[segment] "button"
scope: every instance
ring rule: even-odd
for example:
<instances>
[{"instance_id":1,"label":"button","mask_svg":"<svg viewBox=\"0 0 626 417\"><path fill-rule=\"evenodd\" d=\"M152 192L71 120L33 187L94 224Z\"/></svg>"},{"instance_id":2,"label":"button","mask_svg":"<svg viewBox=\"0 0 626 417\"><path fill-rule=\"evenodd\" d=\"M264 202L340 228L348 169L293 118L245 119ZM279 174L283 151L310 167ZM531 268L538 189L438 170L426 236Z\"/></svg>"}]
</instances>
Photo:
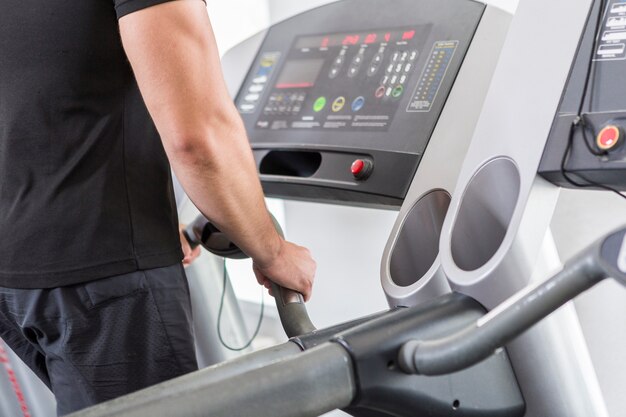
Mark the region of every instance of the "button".
<instances>
[{"instance_id":1,"label":"button","mask_svg":"<svg viewBox=\"0 0 626 417\"><path fill-rule=\"evenodd\" d=\"M241 105L240 106L240 110L246 112L250 112L254 110L255 109L255 105L249 104L243 104Z\"/></svg>"},{"instance_id":2,"label":"button","mask_svg":"<svg viewBox=\"0 0 626 417\"><path fill-rule=\"evenodd\" d=\"M260 95L258 94L248 94L244 99L249 102L257 102L260 97Z\"/></svg>"},{"instance_id":3,"label":"button","mask_svg":"<svg viewBox=\"0 0 626 417\"><path fill-rule=\"evenodd\" d=\"M404 91L404 87L402 85L398 85L393 89L391 94L393 98L398 98L402 95Z\"/></svg>"},{"instance_id":4,"label":"button","mask_svg":"<svg viewBox=\"0 0 626 417\"><path fill-rule=\"evenodd\" d=\"M366 159L356 159L351 165L350 169L353 176L358 180L364 180L368 178L371 174L373 170L373 164L370 160Z\"/></svg>"},{"instance_id":5,"label":"button","mask_svg":"<svg viewBox=\"0 0 626 417\"><path fill-rule=\"evenodd\" d=\"M358 73L359 71L359 67L351 67L348 72L348 76L351 78L355 77Z\"/></svg>"},{"instance_id":6,"label":"button","mask_svg":"<svg viewBox=\"0 0 626 417\"><path fill-rule=\"evenodd\" d=\"M392 87L388 87L385 93L386 97L390 97L392 93L393 90Z\"/></svg>"},{"instance_id":7,"label":"button","mask_svg":"<svg viewBox=\"0 0 626 417\"><path fill-rule=\"evenodd\" d=\"M596 141L597 146L603 151L607 151L612 149L617 146L620 142L621 136L620 128L614 125L610 125L603 128L598 135Z\"/></svg>"},{"instance_id":8,"label":"button","mask_svg":"<svg viewBox=\"0 0 626 417\"><path fill-rule=\"evenodd\" d=\"M395 69L396 74L397 73L400 73L402 70L403 65L402 64L398 64Z\"/></svg>"},{"instance_id":9,"label":"button","mask_svg":"<svg viewBox=\"0 0 626 417\"><path fill-rule=\"evenodd\" d=\"M354 112L357 112L362 109L365 103L365 98L362 96L358 96L353 102L351 107Z\"/></svg>"},{"instance_id":10,"label":"button","mask_svg":"<svg viewBox=\"0 0 626 417\"><path fill-rule=\"evenodd\" d=\"M376 98L380 98L384 96L385 92L385 86L381 86L376 90L375 95Z\"/></svg>"},{"instance_id":11,"label":"button","mask_svg":"<svg viewBox=\"0 0 626 417\"><path fill-rule=\"evenodd\" d=\"M332 111L334 112L338 112L342 110L345 105L346 101L345 97L341 96L339 97L337 97L332 104Z\"/></svg>"},{"instance_id":12,"label":"button","mask_svg":"<svg viewBox=\"0 0 626 417\"><path fill-rule=\"evenodd\" d=\"M351 171L354 176L359 175L363 170L365 166L365 162L361 159L357 159L352 163L351 167Z\"/></svg>"},{"instance_id":13,"label":"button","mask_svg":"<svg viewBox=\"0 0 626 417\"><path fill-rule=\"evenodd\" d=\"M247 90L251 93L259 93L263 91L264 87L263 85L257 85L259 84L250 86L249 90Z\"/></svg>"},{"instance_id":14,"label":"button","mask_svg":"<svg viewBox=\"0 0 626 417\"><path fill-rule=\"evenodd\" d=\"M315 112L319 112L323 110L325 108L327 101L325 97L319 97L315 102L313 108L313 109Z\"/></svg>"},{"instance_id":15,"label":"button","mask_svg":"<svg viewBox=\"0 0 626 417\"><path fill-rule=\"evenodd\" d=\"M411 63L407 63L409 64L406 64L405 68L405 72L408 73L410 72L412 68L412 64Z\"/></svg>"},{"instance_id":16,"label":"button","mask_svg":"<svg viewBox=\"0 0 626 417\"><path fill-rule=\"evenodd\" d=\"M409 60L412 62L416 60L419 54L417 50L414 50L410 52L409 56Z\"/></svg>"},{"instance_id":17,"label":"button","mask_svg":"<svg viewBox=\"0 0 626 417\"><path fill-rule=\"evenodd\" d=\"M389 82L390 78L388 75L383 76L382 85L386 85Z\"/></svg>"},{"instance_id":18,"label":"button","mask_svg":"<svg viewBox=\"0 0 626 417\"><path fill-rule=\"evenodd\" d=\"M253 79L253 83L258 84L263 84L267 82L268 81L268 77L266 76L258 76Z\"/></svg>"},{"instance_id":19,"label":"button","mask_svg":"<svg viewBox=\"0 0 626 417\"><path fill-rule=\"evenodd\" d=\"M400 60L401 62L405 62L407 59L409 55L410 54L406 51L403 51L401 55Z\"/></svg>"},{"instance_id":20,"label":"button","mask_svg":"<svg viewBox=\"0 0 626 417\"><path fill-rule=\"evenodd\" d=\"M407 81L407 76L403 74L400 78L400 83L403 84Z\"/></svg>"},{"instance_id":21,"label":"button","mask_svg":"<svg viewBox=\"0 0 626 417\"><path fill-rule=\"evenodd\" d=\"M391 78L390 83L392 84L396 84L397 80L398 80L398 76L397 75L393 75Z\"/></svg>"},{"instance_id":22,"label":"button","mask_svg":"<svg viewBox=\"0 0 626 417\"><path fill-rule=\"evenodd\" d=\"M340 71L340 69L336 67L334 67L330 70L329 74L329 78L332 79L336 78L338 75Z\"/></svg>"},{"instance_id":23,"label":"button","mask_svg":"<svg viewBox=\"0 0 626 417\"><path fill-rule=\"evenodd\" d=\"M372 65L368 70L367 74L369 75L367 76L371 76L375 75L379 68L380 67L376 65Z\"/></svg>"},{"instance_id":24,"label":"button","mask_svg":"<svg viewBox=\"0 0 626 417\"><path fill-rule=\"evenodd\" d=\"M387 71L385 72L389 73L393 72L394 66L394 64L390 64L387 68Z\"/></svg>"}]
</instances>

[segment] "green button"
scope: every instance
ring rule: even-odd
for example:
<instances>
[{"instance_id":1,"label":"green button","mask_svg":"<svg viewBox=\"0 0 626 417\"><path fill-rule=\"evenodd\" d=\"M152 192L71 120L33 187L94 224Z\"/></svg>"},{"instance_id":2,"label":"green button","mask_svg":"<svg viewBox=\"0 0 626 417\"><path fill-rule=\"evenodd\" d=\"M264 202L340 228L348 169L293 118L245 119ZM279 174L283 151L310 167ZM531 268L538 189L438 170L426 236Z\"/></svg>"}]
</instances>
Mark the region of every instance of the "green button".
<instances>
[{"instance_id":1,"label":"green button","mask_svg":"<svg viewBox=\"0 0 626 417\"><path fill-rule=\"evenodd\" d=\"M327 101L325 97L319 97L315 102L313 108L313 109L315 112L319 112L323 110L325 108Z\"/></svg>"},{"instance_id":2,"label":"green button","mask_svg":"<svg viewBox=\"0 0 626 417\"><path fill-rule=\"evenodd\" d=\"M401 96L403 94L404 88L402 85L399 85L395 87L392 92L392 96L395 98L397 98Z\"/></svg>"}]
</instances>

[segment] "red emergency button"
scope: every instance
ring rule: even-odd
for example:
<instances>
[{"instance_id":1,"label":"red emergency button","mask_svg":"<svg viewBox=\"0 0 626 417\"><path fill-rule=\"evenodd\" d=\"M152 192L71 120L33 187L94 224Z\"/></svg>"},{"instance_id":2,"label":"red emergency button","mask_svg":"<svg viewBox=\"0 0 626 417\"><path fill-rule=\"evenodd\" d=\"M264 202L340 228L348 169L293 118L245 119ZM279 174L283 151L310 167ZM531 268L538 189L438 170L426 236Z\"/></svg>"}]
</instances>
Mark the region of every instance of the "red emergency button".
<instances>
[{"instance_id":1,"label":"red emergency button","mask_svg":"<svg viewBox=\"0 0 626 417\"><path fill-rule=\"evenodd\" d=\"M610 125L603 128L598 135L596 139L596 143L598 147L602 150L607 151L612 149L619 144L621 137L620 128L614 125Z\"/></svg>"},{"instance_id":2,"label":"red emergency button","mask_svg":"<svg viewBox=\"0 0 626 417\"><path fill-rule=\"evenodd\" d=\"M370 160L364 159L357 159L352 163L351 168L351 172L354 177L358 180L365 180L370 176L373 169L373 164Z\"/></svg>"}]
</instances>

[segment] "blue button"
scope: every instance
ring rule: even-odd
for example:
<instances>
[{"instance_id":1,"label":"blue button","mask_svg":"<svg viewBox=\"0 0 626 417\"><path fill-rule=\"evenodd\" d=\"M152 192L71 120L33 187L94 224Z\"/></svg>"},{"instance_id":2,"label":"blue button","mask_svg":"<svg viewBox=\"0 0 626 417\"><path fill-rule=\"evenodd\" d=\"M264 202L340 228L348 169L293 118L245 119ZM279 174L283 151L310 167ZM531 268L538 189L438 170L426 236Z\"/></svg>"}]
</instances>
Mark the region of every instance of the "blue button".
<instances>
[{"instance_id":1,"label":"blue button","mask_svg":"<svg viewBox=\"0 0 626 417\"><path fill-rule=\"evenodd\" d=\"M353 112L357 112L362 109L365 103L365 98L362 96L358 97L353 101L351 108L352 107Z\"/></svg>"}]
</instances>

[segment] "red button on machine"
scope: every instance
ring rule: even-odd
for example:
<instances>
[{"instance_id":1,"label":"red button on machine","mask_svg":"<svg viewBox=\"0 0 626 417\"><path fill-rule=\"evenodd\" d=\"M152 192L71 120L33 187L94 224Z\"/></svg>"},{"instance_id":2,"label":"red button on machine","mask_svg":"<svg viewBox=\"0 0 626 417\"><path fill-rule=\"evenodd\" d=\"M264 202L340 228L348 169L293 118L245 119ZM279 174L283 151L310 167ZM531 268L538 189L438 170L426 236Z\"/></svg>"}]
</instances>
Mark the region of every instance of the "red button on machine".
<instances>
[{"instance_id":1,"label":"red button on machine","mask_svg":"<svg viewBox=\"0 0 626 417\"><path fill-rule=\"evenodd\" d=\"M360 159L354 161L351 167L351 171L354 176L358 175L362 172L365 165L364 161Z\"/></svg>"},{"instance_id":2,"label":"red button on machine","mask_svg":"<svg viewBox=\"0 0 626 417\"><path fill-rule=\"evenodd\" d=\"M352 163L351 168L351 172L354 177L358 180L363 180L367 179L370 175L372 171L373 167L373 163L366 159L357 159Z\"/></svg>"},{"instance_id":3,"label":"red button on machine","mask_svg":"<svg viewBox=\"0 0 626 417\"><path fill-rule=\"evenodd\" d=\"M603 128L598 135L596 139L596 143L598 147L602 150L607 151L612 149L619 144L621 137L620 128L614 125L610 125Z\"/></svg>"}]
</instances>

